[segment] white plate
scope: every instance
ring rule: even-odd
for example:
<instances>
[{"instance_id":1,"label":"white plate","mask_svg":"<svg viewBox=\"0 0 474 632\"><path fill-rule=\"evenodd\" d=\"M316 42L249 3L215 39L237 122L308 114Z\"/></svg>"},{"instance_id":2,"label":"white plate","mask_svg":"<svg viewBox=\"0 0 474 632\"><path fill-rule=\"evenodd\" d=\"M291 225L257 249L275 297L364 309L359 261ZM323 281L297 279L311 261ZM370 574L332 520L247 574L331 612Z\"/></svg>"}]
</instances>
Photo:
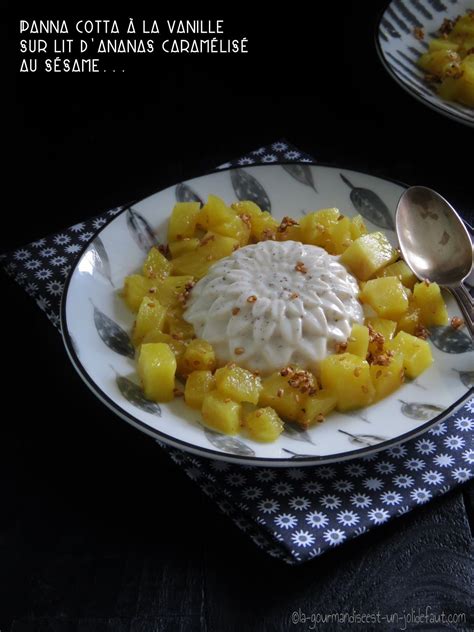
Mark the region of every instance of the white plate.
<instances>
[{"instance_id":1,"label":"white plate","mask_svg":"<svg viewBox=\"0 0 474 632\"><path fill-rule=\"evenodd\" d=\"M406 384L388 399L352 414L331 414L327 421L303 433L288 428L274 444L261 444L244 437L230 437L206 430L200 423L200 414L186 407L181 399L160 406L144 400L139 388L131 344L128 337L134 318L119 296L124 277L141 268L146 252L155 236L160 243L166 240L167 220L176 199L184 199L193 192L203 201L211 193L221 196L227 203L240 199L253 199L268 207L277 219L289 214L297 218L306 212L329 206L337 206L347 215L364 214L369 230L382 228L394 244L393 215L403 188L400 184L346 169L304 164L278 165L273 164L239 169L222 170L161 191L125 210L99 231L79 259L67 282L62 305L62 329L66 348L73 363L86 383L99 398L122 418L165 443L202 456L250 465L279 466L297 466L331 462L363 455L408 439L423 432L456 408L465 400L474 376L474 354L471 341L466 334L448 327L438 329L431 339L435 363L414 382ZM448 297L449 315L460 315L456 304Z\"/></svg>"},{"instance_id":2,"label":"white plate","mask_svg":"<svg viewBox=\"0 0 474 632\"><path fill-rule=\"evenodd\" d=\"M382 14L377 31L376 40L378 53L384 65L395 80L413 96L440 113L465 124L474 126L474 110L463 105L441 99L425 80L425 74L416 64L417 58L428 49L428 41L437 31L445 18L452 19L470 9L474 9L474 0L453 0L443 2L439 0L392 0ZM425 34L424 42L419 40L413 35L416 27L422 28Z\"/></svg>"}]
</instances>

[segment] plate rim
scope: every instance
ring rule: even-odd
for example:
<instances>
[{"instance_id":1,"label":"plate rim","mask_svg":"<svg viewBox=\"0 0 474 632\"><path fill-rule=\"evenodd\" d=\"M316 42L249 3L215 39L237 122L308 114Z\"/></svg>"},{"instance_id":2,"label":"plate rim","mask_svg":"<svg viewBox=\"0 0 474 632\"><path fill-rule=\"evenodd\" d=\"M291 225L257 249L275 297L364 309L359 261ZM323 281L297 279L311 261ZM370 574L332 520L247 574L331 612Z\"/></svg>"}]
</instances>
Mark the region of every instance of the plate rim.
<instances>
[{"instance_id":1,"label":"plate rim","mask_svg":"<svg viewBox=\"0 0 474 632\"><path fill-rule=\"evenodd\" d=\"M443 101L440 97L440 104L434 103L423 96L418 94L396 74L391 65L386 58L380 40L380 30L382 19L394 0L388 0L384 7L380 11L375 24L374 35L374 42L377 54L383 66L387 72L398 85L403 88L405 92L421 103L427 106L434 111L450 119L474 129L474 112L471 120L459 114L452 113L443 106Z\"/></svg>"},{"instance_id":2,"label":"plate rim","mask_svg":"<svg viewBox=\"0 0 474 632\"><path fill-rule=\"evenodd\" d=\"M417 428L372 446L366 446L345 452L320 456L304 456L293 458L283 458L236 455L213 448L202 447L174 437L147 424L123 409L105 392L92 379L78 356L67 325L67 313L66 308L71 281L82 257L93 241L117 218L133 205L143 201L167 189L174 188L181 183L175 183L137 200L127 203L120 212L114 215L102 226L96 230L77 255L76 262L69 272L65 282L60 305L60 331L67 355L81 378L96 397L120 418L155 439L173 447L203 457L244 465L253 465L257 467L296 467L320 465L359 458L370 455L419 436L449 416L466 402L474 393L474 387L469 388L463 395L441 413ZM198 176L181 181L187 183L195 179L233 170L249 168L265 168L290 164L295 164L349 171L371 177L407 188L407 184L392 178L375 175L365 171L337 165L312 161L278 161L270 163L226 167L216 169Z\"/></svg>"}]
</instances>

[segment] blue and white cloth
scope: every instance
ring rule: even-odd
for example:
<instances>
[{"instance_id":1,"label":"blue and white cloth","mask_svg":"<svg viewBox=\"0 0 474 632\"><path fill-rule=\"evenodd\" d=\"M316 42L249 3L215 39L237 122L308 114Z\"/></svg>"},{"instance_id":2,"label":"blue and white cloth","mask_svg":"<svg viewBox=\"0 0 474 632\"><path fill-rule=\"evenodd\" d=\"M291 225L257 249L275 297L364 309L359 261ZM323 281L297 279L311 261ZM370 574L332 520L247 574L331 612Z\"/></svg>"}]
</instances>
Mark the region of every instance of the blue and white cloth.
<instances>
[{"instance_id":1,"label":"blue and white cloth","mask_svg":"<svg viewBox=\"0 0 474 632\"><path fill-rule=\"evenodd\" d=\"M474 477L474 399L470 399L455 415L431 429L421 437L369 456L331 465L285 469L233 465L196 456L159 444L171 457L229 517L269 554L291 564L305 562L340 544L396 517L406 513ZM60 302L65 280L79 253L100 227L125 207L116 208L20 248L2 257L3 268L36 302L55 327L60 327ZM280 141L225 164L220 168L284 161L315 161L285 141Z\"/></svg>"}]
</instances>

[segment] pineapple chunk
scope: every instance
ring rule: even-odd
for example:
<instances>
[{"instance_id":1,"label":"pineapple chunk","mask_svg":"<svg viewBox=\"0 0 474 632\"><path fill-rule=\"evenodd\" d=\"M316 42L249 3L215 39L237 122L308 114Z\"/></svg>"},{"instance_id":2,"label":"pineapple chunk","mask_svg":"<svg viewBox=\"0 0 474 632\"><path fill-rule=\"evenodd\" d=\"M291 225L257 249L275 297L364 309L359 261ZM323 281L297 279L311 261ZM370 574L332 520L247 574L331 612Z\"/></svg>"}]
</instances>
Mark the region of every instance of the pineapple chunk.
<instances>
[{"instance_id":1,"label":"pineapple chunk","mask_svg":"<svg viewBox=\"0 0 474 632\"><path fill-rule=\"evenodd\" d=\"M260 393L258 404L263 407L270 406L282 417L297 421L304 396L295 388L290 386L288 382L288 377L281 376L280 373L276 372L267 377L262 380L262 389Z\"/></svg>"},{"instance_id":2,"label":"pineapple chunk","mask_svg":"<svg viewBox=\"0 0 474 632\"><path fill-rule=\"evenodd\" d=\"M216 391L212 391L204 395L202 407L202 416L207 426L217 431L227 434L238 434L241 425L242 409L241 404L233 401L220 393Z\"/></svg>"},{"instance_id":3,"label":"pineapple chunk","mask_svg":"<svg viewBox=\"0 0 474 632\"><path fill-rule=\"evenodd\" d=\"M369 304L377 313L380 317L392 320L397 320L407 311L409 302L406 291L398 278L394 277L383 277L375 279L366 282L362 291L359 297L361 301Z\"/></svg>"},{"instance_id":4,"label":"pineapple chunk","mask_svg":"<svg viewBox=\"0 0 474 632\"><path fill-rule=\"evenodd\" d=\"M421 309L417 307L412 298L411 299L407 310L401 317L398 321L397 330L400 331L404 331L410 334L414 335L415 331L421 326L420 317Z\"/></svg>"},{"instance_id":5,"label":"pineapple chunk","mask_svg":"<svg viewBox=\"0 0 474 632\"><path fill-rule=\"evenodd\" d=\"M445 303L441 294L440 288L437 283L428 283L423 282L415 284L413 295L414 305L420 309L420 320L421 324L427 327L441 325L446 325L448 322L448 315Z\"/></svg>"},{"instance_id":6,"label":"pineapple chunk","mask_svg":"<svg viewBox=\"0 0 474 632\"><path fill-rule=\"evenodd\" d=\"M393 248L388 240L382 232L375 232L363 235L355 240L345 251L341 256L340 261L349 268L349 270L361 280L366 281L383 267L396 261L398 257L397 251Z\"/></svg>"},{"instance_id":7,"label":"pineapple chunk","mask_svg":"<svg viewBox=\"0 0 474 632\"><path fill-rule=\"evenodd\" d=\"M378 401L386 397L401 386L404 380L403 356L400 352L391 357L389 365L380 365L374 364L370 365L370 371L371 377L375 390L374 402Z\"/></svg>"},{"instance_id":8,"label":"pineapple chunk","mask_svg":"<svg viewBox=\"0 0 474 632\"><path fill-rule=\"evenodd\" d=\"M145 397L151 400L159 402L167 402L172 400L174 396L176 365L177 366L175 357L169 346L164 342L142 344L138 360L138 372L142 381Z\"/></svg>"},{"instance_id":9,"label":"pineapple chunk","mask_svg":"<svg viewBox=\"0 0 474 632\"><path fill-rule=\"evenodd\" d=\"M262 211L254 202L248 201L243 201L232 204L232 207L241 217L247 215L250 219L251 230L250 235L253 240L258 241L270 238L276 234L279 223L268 211Z\"/></svg>"},{"instance_id":10,"label":"pineapple chunk","mask_svg":"<svg viewBox=\"0 0 474 632\"><path fill-rule=\"evenodd\" d=\"M197 278L201 278L207 274L209 267L216 261L231 254L238 248L240 244L236 239L210 232L201 240L201 245L195 250L184 254L172 260L172 266L173 274L189 274Z\"/></svg>"},{"instance_id":11,"label":"pineapple chunk","mask_svg":"<svg viewBox=\"0 0 474 632\"><path fill-rule=\"evenodd\" d=\"M366 320L367 326L373 329L376 333L382 334L384 340L382 345L376 340L369 342L369 346L368 349L370 353L375 354L382 352L384 344L392 339L395 333L397 327L397 323L391 320L380 318L370 318Z\"/></svg>"},{"instance_id":12,"label":"pineapple chunk","mask_svg":"<svg viewBox=\"0 0 474 632\"><path fill-rule=\"evenodd\" d=\"M193 237L195 231L197 218L200 211L200 206L199 202L179 202L174 207L170 217L168 228L168 242L180 241L184 239Z\"/></svg>"},{"instance_id":13,"label":"pineapple chunk","mask_svg":"<svg viewBox=\"0 0 474 632\"><path fill-rule=\"evenodd\" d=\"M200 243L200 239L196 237L190 238L184 238L183 240L170 242L168 245L172 258L176 258L183 254L196 250Z\"/></svg>"},{"instance_id":14,"label":"pineapple chunk","mask_svg":"<svg viewBox=\"0 0 474 632\"><path fill-rule=\"evenodd\" d=\"M449 49L441 49L425 53L420 56L417 63L424 71L441 78L460 75L461 71L461 59L459 55L455 50Z\"/></svg>"},{"instance_id":15,"label":"pineapple chunk","mask_svg":"<svg viewBox=\"0 0 474 632\"><path fill-rule=\"evenodd\" d=\"M143 274L146 278L153 279L163 279L170 275L171 267L171 262L166 259L156 247L152 247L148 253L143 266Z\"/></svg>"},{"instance_id":16,"label":"pineapple chunk","mask_svg":"<svg viewBox=\"0 0 474 632\"><path fill-rule=\"evenodd\" d=\"M122 293L122 295L127 305L133 312L137 312L143 299L149 292L150 288L156 286L156 282L143 276L138 274L134 274L126 277L124 283L124 287Z\"/></svg>"},{"instance_id":17,"label":"pineapple chunk","mask_svg":"<svg viewBox=\"0 0 474 632\"><path fill-rule=\"evenodd\" d=\"M351 220L347 217L341 215L338 219L337 223L329 227L329 232L331 243L328 252L335 255L341 254L352 244L353 240L351 235L352 231L352 227Z\"/></svg>"},{"instance_id":18,"label":"pineapple chunk","mask_svg":"<svg viewBox=\"0 0 474 632\"><path fill-rule=\"evenodd\" d=\"M197 338L190 341L185 351L183 359L183 369L185 373L190 373L197 370L208 370L213 371L216 366L216 360L214 350L210 342Z\"/></svg>"},{"instance_id":19,"label":"pineapple chunk","mask_svg":"<svg viewBox=\"0 0 474 632\"><path fill-rule=\"evenodd\" d=\"M288 225L284 227L280 224L276 234L276 239L279 241L303 241L300 225L297 223L292 225Z\"/></svg>"},{"instance_id":20,"label":"pineapple chunk","mask_svg":"<svg viewBox=\"0 0 474 632\"><path fill-rule=\"evenodd\" d=\"M300 224L301 241L304 243L319 246L326 249L331 248L332 244L330 233L330 229L336 225L340 216L340 211L336 208L326 208L310 213L301 219Z\"/></svg>"},{"instance_id":21,"label":"pineapple chunk","mask_svg":"<svg viewBox=\"0 0 474 632\"><path fill-rule=\"evenodd\" d=\"M452 50L456 51L459 49L459 45L449 40L450 39L432 38L429 43L429 52L434 52L440 50Z\"/></svg>"},{"instance_id":22,"label":"pineapple chunk","mask_svg":"<svg viewBox=\"0 0 474 632\"><path fill-rule=\"evenodd\" d=\"M469 107L474 108L474 54L472 53L463 59L461 66L463 75L457 80L459 85L457 90L456 99L459 102Z\"/></svg>"},{"instance_id":23,"label":"pineapple chunk","mask_svg":"<svg viewBox=\"0 0 474 632\"><path fill-rule=\"evenodd\" d=\"M297 420L300 425L306 428L318 422L323 421L324 417L332 411L337 405L337 397L323 388L314 395L308 396L303 400Z\"/></svg>"},{"instance_id":24,"label":"pineapple chunk","mask_svg":"<svg viewBox=\"0 0 474 632\"><path fill-rule=\"evenodd\" d=\"M261 380L248 370L232 364L226 366L217 370L215 374L216 383L216 387L219 392L237 402L248 402L253 404L257 404L259 399L259 394L262 388Z\"/></svg>"},{"instance_id":25,"label":"pineapple chunk","mask_svg":"<svg viewBox=\"0 0 474 632\"><path fill-rule=\"evenodd\" d=\"M368 232L364 221L361 215L357 215L351 219L351 236L352 240L355 240Z\"/></svg>"},{"instance_id":26,"label":"pineapple chunk","mask_svg":"<svg viewBox=\"0 0 474 632\"><path fill-rule=\"evenodd\" d=\"M182 365L182 360L187 346L185 342L181 340L178 340L167 334L155 329L153 329L145 335L142 342L145 343L159 343L157 342L165 343L169 346L176 359L177 365L177 373L183 374Z\"/></svg>"},{"instance_id":27,"label":"pineapple chunk","mask_svg":"<svg viewBox=\"0 0 474 632\"><path fill-rule=\"evenodd\" d=\"M133 329L132 340L135 345L139 345L147 334L151 331L155 330L158 331L162 330L166 316L166 308L160 304L157 300L146 295L142 300Z\"/></svg>"},{"instance_id":28,"label":"pineapple chunk","mask_svg":"<svg viewBox=\"0 0 474 632\"><path fill-rule=\"evenodd\" d=\"M407 376L414 379L429 367L433 360L430 347L426 341L411 335L401 330L394 339L388 342L386 346L387 349L403 355L403 365Z\"/></svg>"},{"instance_id":29,"label":"pineapple chunk","mask_svg":"<svg viewBox=\"0 0 474 632\"><path fill-rule=\"evenodd\" d=\"M215 226L229 222L231 222L236 216L235 212L225 204L223 200L217 196L210 194L206 203L198 213L196 221L197 225L206 230L212 230Z\"/></svg>"},{"instance_id":30,"label":"pineapple chunk","mask_svg":"<svg viewBox=\"0 0 474 632\"><path fill-rule=\"evenodd\" d=\"M205 396L215 388L215 380L211 371L205 370L199 370L191 372L186 381L184 395L186 404L192 408L201 410Z\"/></svg>"},{"instance_id":31,"label":"pineapple chunk","mask_svg":"<svg viewBox=\"0 0 474 632\"><path fill-rule=\"evenodd\" d=\"M346 351L349 353L361 357L365 360L368 352L369 338L369 331L366 326L355 323L352 327L351 333L347 343L347 347Z\"/></svg>"},{"instance_id":32,"label":"pineapple chunk","mask_svg":"<svg viewBox=\"0 0 474 632\"><path fill-rule=\"evenodd\" d=\"M408 266L404 261L400 260L383 268L377 272L376 277L381 277L394 276L398 278L406 288L407 287L412 291L417 279L416 277Z\"/></svg>"},{"instance_id":33,"label":"pineapple chunk","mask_svg":"<svg viewBox=\"0 0 474 632\"><path fill-rule=\"evenodd\" d=\"M180 297L186 290L193 281L193 277L190 275L183 275L181 276L170 276L156 284L156 288L154 295L163 306L171 308L180 308L181 304Z\"/></svg>"},{"instance_id":34,"label":"pineapple chunk","mask_svg":"<svg viewBox=\"0 0 474 632\"><path fill-rule=\"evenodd\" d=\"M275 441L284 429L283 423L277 413L270 407L264 407L251 412L245 417L245 426L251 438L257 441L268 442Z\"/></svg>"},{"instance_id":35,"label":"pineapple chunk","mask_svg":"<svg viewBox=\"0 0 474 632\"><path fill-rule=\"evenodd\" d=\"M375 394L375 390L371 380L369 363L359 357L349 353L327 356L320 364L321 380L323 388L334 394L337 399L337 410L344 411L366 406L372 402Z\"/></svg>"},{"instance_id":36,"label":"pineapple chunk","mask_svg":"<svg viewBox=\"0 0 474 632\"><path fill-rule=\"evenodd\" d=\"M193 325L182 318L182 309L174 309L167 312L164 326L164 330L174 338L183 340L186 339L190 339L195 337L195 333Z\"/></svg>"}]
</instances>

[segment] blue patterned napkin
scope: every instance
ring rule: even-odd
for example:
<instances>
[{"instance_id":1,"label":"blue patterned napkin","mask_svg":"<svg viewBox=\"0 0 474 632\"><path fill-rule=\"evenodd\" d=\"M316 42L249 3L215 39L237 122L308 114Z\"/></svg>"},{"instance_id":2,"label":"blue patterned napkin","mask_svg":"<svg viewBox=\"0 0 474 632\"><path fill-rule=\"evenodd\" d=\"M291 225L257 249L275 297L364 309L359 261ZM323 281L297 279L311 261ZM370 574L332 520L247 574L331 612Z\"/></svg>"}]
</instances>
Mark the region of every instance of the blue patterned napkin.
<instances>
[{"instance_id":1,"label":"blue patterned napkin","mask_svg":"<svg viewBox=\"0 0 474 632\"><path fill-rule=\"evenodd\" d=\"M470 399L456 414L431 429L421 437L369 456L327 466L284 469L233 465L191 455L157 442L240 528L271 555L291 564L300 563L320 555L325 551L411 510L474 477L474 399ZM100 215L18 249L2 257L4 270L27 292L56 327L60 325L60 303L64 281L82 248L107 221L126 206L112 209ZM281 141L256 150L241 158L225 164L220 168L284 161L314 161L310 156L301 152L287 142Z\"/></svg>"}]
</instances>

